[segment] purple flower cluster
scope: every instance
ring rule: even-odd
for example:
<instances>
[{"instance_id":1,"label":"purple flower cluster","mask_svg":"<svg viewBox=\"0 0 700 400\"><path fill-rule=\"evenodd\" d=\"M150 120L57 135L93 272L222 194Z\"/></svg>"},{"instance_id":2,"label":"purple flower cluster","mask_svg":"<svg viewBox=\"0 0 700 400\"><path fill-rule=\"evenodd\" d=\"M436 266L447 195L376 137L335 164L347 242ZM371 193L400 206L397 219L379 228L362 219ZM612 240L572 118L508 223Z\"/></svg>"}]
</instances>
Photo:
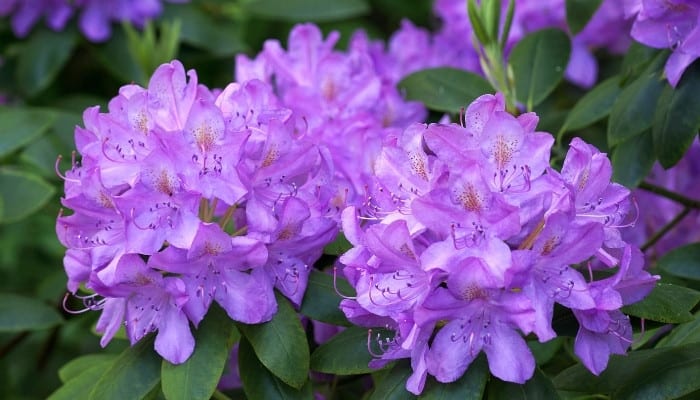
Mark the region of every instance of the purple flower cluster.
<instances>
[{"instance_id":1,"label":"purple flower cluster","mask_svg":"<svg viewBox=\"0 0 700 400\"><path fill-rule=\"evenodd\" d=\"M666 225L679 215L683 215L682 220L663 236L645 253L653 258L657 258L677 247L700 241L700 212L696 210L684 210L684 206L667 198L643 189L636 189L633 194L640 208L649 211L640 215L640 219L633 228L625 232L625 239L641 246ZM700 142L696 139L682 159L672 168L665 170L659 163L655 164L645 181L692 199L700 199L700 191L698 187L696 177L700 175Z\"/></svg>"},{"instance_id":2,"label":"purple flower cluster","mask_svg":"<svg viewBox=\"0 0 700 400\"><path fill-rule=\"evenodd\" d=\"M685 69L695 60L700 57L700 3L696 0L624 0L624 6L626 17L634 17L634 23L631 30L632 37L637 41L650 47L663 49L668 48L674 50L666 63L665 70L668 79L673 88L677 85Z\"/></svg>"},{"instance_id":3,"label":"purple flower cluster","mask_svg":"<svg viewBox=\"0 0 700 400\"><path fill-rule=\"evenodd\" d=\"M435 0L434 11L443 23L440 28L432 37L428 31L414 26L409 22L404 22L400 30L392 36L387 53L391 59L399 61L404 75L423 68L442 66L449 66L476 72L481 72L478 54L472 43L472 29L467 13L467 9L463 0ZM625 18L622 2L615 0L604 0L599 8L584 29L572 37L572 53L565 75L568 80L581 87L591 87L596 83L598 67L593 51L597 49L605 49L614 54L620 54L626 50L630 42L629 32L630 24ZM567 29L564 0L516 0L513 22L506 46L506 52L527 34L540 29L549 28ZM503 14L507 2L503 2Z\"/></svg>"},{"instance_id":4,"label":"purple flower cluster","mask_svg":"<svg viewBox=\"0 0 700 400\"><path fill-rule=\"evenodd\" d=\"M111 23L116 22L127 21L139 27L143 26L147 20L157 17L162 11L162 5L160 0L49 0L3 0L0 4L0 17L12 15L12 29L17 37L26 37L34 26L43 16L49 28L56 31L62 30L75 12L81 8L78 23L81 31L88 39L94 42L106 41L111 36ZM185 2L189 0L166 0L172 2Z\"/></svg>"},{"instance_id":5,"label":"purple flower cluster","mask_svg":"<svg viewBox=\"0 0 700 400\"><path fill-rule=\"evenodd\" d=\"M629 190L611 181L611 165L606 155L579 139L574 139L559 173L548 166L553 137L548 133L534 131L539 118L532 112L515 117L506 112L502 94L480 96L467 109L461 124L413 124L397 137L387 139L374 166L375 179L363 204L346 208L342 216L343 232L354 247L340 258L345 275L358 292L355 298L344 299L340 306L352 322L369 328L382 327L394 332L393 336L382 334L368 342L371 350L378 353L371 366L379 367L394 359L410 358L413 372L406 386L411 393L421 393L428 373L443 383L457 380L482 350L486 354L491 372L500 379L522 384L532 376L536 363L522 335L534 333L542 343L557 336L551 324L555 302L572 310L580 325L574 348L585 366L597 375L606 367L610 354L624 354L633 340L630 320L619 309L642 298L653 288L658 278L643 270L643 256L639 249L621 240L621 228L628 226ZM594 270L605 270L604 277L594 278Z\"/></svg>"},{"instance_id":6,"label":"purple flower cluster","mask_svg":"<svg viewBox=\"0 0 700 400\"><path fill-rule=\"evenodd\" d=\"M132 84L122 87L118 96L110 101L108 113L100 113L97 106L84 111L84 128L76 127L75 141L82 158L65 175L65 196L61 202L74 213L59 216L55 229L62 244L68 248L64 260L69 290L76 294L81 284L94 293L83 298L87 309L103 310L96 329L104 335L100 344L106 345L123 324L132 345L151 331L158 331L154 347L168 361L179 364L188 358L195 346L188 322L198 325L214 300L236 321L253 324L270 320L277 308L273 287L298 305L304 293L310 269L324 246L337 235L337 209L330 206L332 169L327 150L306 139L296 125L291 111L281 106L267 84L257 80L230 84L216 96L198 82L194 71L186 72L178 61L158 67L146 89Z\"/></svg>"},{"instance_id":7,"label":"purple flower cluster","mask_svg":"<svg viewBox=\"0 0 700 400\"><path fill-rule=\"evenodd\" d=\"M324 39L319 28L311 23L294 26L290 34L286 52L278 40L269 40L265 42L263 51L252 60L241 54L236 61L236 80L260 79L272 85L283 106L292 109L307 138L327 148L335 169L334 179L338 189L333 203L339 207L360 201L370 180L374 159L378 156L383 139L391 133L396 134L411 123L423 120L428 113L420 103L404 101L395 86L397 80L390 75L386 67L372 56L372 47L364 35L355 35L346 53L333 49L339 37L338 32L332 32Z\"/></svg>"}]
</instances>

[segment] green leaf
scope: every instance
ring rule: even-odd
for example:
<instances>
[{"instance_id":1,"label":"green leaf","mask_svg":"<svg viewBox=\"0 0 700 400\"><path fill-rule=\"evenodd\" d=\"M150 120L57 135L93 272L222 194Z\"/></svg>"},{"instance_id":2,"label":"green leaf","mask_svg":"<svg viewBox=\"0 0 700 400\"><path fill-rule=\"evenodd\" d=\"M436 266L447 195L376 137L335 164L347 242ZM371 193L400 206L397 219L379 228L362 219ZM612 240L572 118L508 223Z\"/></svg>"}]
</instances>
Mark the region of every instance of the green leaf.
<instances>
[{"instance_id":1,"label":"green leaf","mask_svg":"<svg viewBox=\"0 0 700 400\"><path fill-rule=\"evenodd\" d=\"M679 323L691 321L694 318L690 312L700 299L700 292L681 286L670 284L659 283L646 298L639 302L622 308L623 312L630 315L655 321L666 323Z\"/></svg>"},{"instance_id":2,"label":"green leaf","mask_svg":"<svg viewBox=\"0 0 700 400\"><path fill-rule=\"evenodd\" d=\"M613 147L640 134L651 127L658 101L663 89L667 84L660 78L660 60L658 55L644 73L621 91L612 107L609 120L607 136L609 146Z\"/></svg>"},{"instance_id":3,"label":"green leaf","mask_svg":"<svg viewBox=\"0 0 700 400\"><path fill-rule=\"evenodd\" d=\"M312 399L313 396L310 382L308 380L300 390L287 385L267 370L257 357L253 348L249 342L243 338L239 343L238 358L240 375L245 393L249 399Z\"/></svg>"},{"instance_id":4,"label":"green leaf","mask_svg":"<svg viewBox=\"0 0 700 400\"><path fill-rule=\"evenodd\" d=\"M695 243L679 247L665 254L657 261L657 265L663 270L675 276L687 279L696 280L700 280L700 243Z\"/></svg>"},{"instance_id":5,"label":"green leaf","mask_svg":"<svg viewBox=\"0 0 700 400\"><path fill-rule=\"evenodd\" d=\"M571 34L575 35L581 31L586 26L601 4L602 0L566 0L566 13L567 23Z\"/></svg>"},{"instance_id":6,"label":"green leaf","mask_svg":"<svg viewBox=\"0 0 700 400\"><path fill-rule=\"evenodd\" d=\"M575 105L568 114L566 119L558 135L558 140L561 140L564 132L584 128L608 116L612 106L621 91L618 77L612 77L600 83L584 95Z\"/></svg>"},{"instance_id":7,"label":"green leaf","mask_svg":"<svg viewBox=\"0 0 700 400\"><path fill-rule=\"evenodd\" d=\"M35 175L21 171L7 168L0 168L0 197L3 206L0 215L0 223L5 223L19 220L35 212L47 203L54 193L54 187L39 177Z\"/></svg>"},{"instance_id":8,"label":"green leaf","mask_svg":"<svg viewBox=\"0 0 700 400\"><path fill-rule=\"evenodd\" d=\"M656 159L654 154L653 141L651 131L646 131L638 136L629 139L617 145L614 149L611 159L613 170L613 180L621 184L630 188L637 187L647 175L653 166Z\"/></svg>"},{"instance_id":9,"label":"green leaf","mask_svg":"<svg viewBox=\"0 0 700 400\"><path fill-rule=\"evenodd\" d=\"M335 0L331 2L320 0L288 0L284 1L274 0L254 0L245 5L245 9L250 13L258 17L270 19L289 21L307 21L322 22L342 20L367 14L371 9L365 0Z\"/></svg>"},{"instance_id":10,"label":"green leaf","mask_svg":"<svg viewBox=\"0 0 700 400\"><path fill-rule=\"evenodd\" d=\"M56 180L58 178L55 171L56 159L59 154L68 158L75 146L73 135L75 126L82 123L82 118L80 114L70 112L56 111L56 119L47 133L35 140L24 148L20 155L21 160L30 165L37 168L43 177ZM59 169L63 171L70 168L70 161L64 160L64 164L59 165Z\"/></svg>"},{"instance_id":11,"label":"green leaf","mask_svg":"<svg viewBox=\"0 0 700 400\"><path fill-rule=\"evenodd\" d=\"M113 354L89 354L74 359L69 362L59 369L58 373L61 381L65 383L77 377L86 371L96 366L100 366L104 370L106 366L112 363L117 356Z\"/></svg>"},{"instance_id":12,"label":"green leaf","mask_svg":"<svg viewBox=\"0 0 700 400\"><path fill-rule=\"evenodd\" d=\"M195 348L191 357L184 363L175 366L164 359L162 363L161 370L162 390L168 400L183 399L209 399L215 391L236 338L237 334L234 324L223 310L218 305L212 305L204 319L194 334L195 342Z\"/></svg>"},{"instance_id":13,"label":"green leaf","mask_svg":"<svg viewBox=\"0 0 700 400\"><path fill-rule=\"evenodd\" d=\"M325 246L323 252L324 254L338 256L346 252L354 246L350 243L342 232L339 232L334 241L330 243Z\"/></svg>"},{"instance_id":14,"label":"green leaf","mask_svg":"<svg viewBox=\"0 0 700 400\"><path fill-rule=\"evenodd\" d=\"M405 385L412 372L410 365L405 359L404 361L398 362L379 382L375 382L375 389L370 396L368 400L404 400L417 398L405 389Z\"/></svg>"},{"instance_id":15,"label":"green leaf","mask_svg":"<svg viewBox=\"0 0 700 400\"><path fill-rule=\"evenodd\" d=\"M237 324L239 330L251 344L257 356L267 369L287 384L297 389L301 388L307 380L309 369L309 349L305 333L294 310L286 298L276 293L278 311L271 321L261 324L253 325Z\"/></svg>"},{"instance_id":16,"label":"green leaf","mask_svg":"<svg viewBox=\"0 0 700 400\"><path fill-rule=\"evenodd\" d=\"M308 282L306 291L301 304L300 313L312 319L336 325L351 326L344 314L340 309L339 306L342 299L335 289L332 276L316 270L312 270ZM347 296L354 296L355 292L343 277L336 276L336 286L340 292Z\"/></svg>"},{"instance_id":17,"label":"green leaf","mask_svg":"<svg viewBox=\"0 0 700 400\"><path fill-rule=\"evenodd\" d=\"M106 400L139 399L147 395L160 382L161 358L153 349L154 341L154 334L142 339L137 344L125 350L116 358L111 366L105 370L98 380L90 394L90 399L99 400Z\"/></svg>"},{"instance_id":18,"label":"green leaf","mask_svg":"<svg viewBox=\"0 0 700 400\"><path fill-rule=\"evenodd\" d=\"M625 86L629 81L638 77L649 65L658 55L661 51L654 49L633 41L626 53L623 59L621 69L621 86Z\"/></svg>"},{"instance_id":19,"label":"green leaf","mask_svg":"<svg viewBox=\"0 0 700 400\"><path fill-rule=\"evenodd\" d=\"M53 308L39 300L8 293L0 293L0 332L16 332L41 330L49 328L59 324L63 322L61 315Z\"/></svg>"},{"instance_id":20,"label":"green leaf","mask_svg":"<svg viewBox=\"0 0 700 400\"><path fill-rule=\"evenodd\" d=\"M555 400L560 398L551 380L544 375L539 369L536 369L532 378L524 384L518 384L502 381L496 378L492 379L489 384L488 399L502 400L516 400L520 399L524 400L547 399Z\"/></svg>"},{"instance_id":21,"label":"green leaf","mask_svg":"<svg viewBox=\"0 0 700 400\"><path fill-rule=\"evenodd\" d=\"M331 339L317 348L311 356L311 369L320 372L342 375L348 375L368 373L376 370L367 366L373 357L368 350L368 332L367 328L357 327L351 327L336 335Z\"/></svg>"},{"instance_id":22,"label":"green leaf","mask_svg":"<svg viewBox=\"0 0 700 400\"><path fill-rule=\"evenodd\" d=\"M105 371L105 367L111 363L107 362L108 363L97 363L84 370L74 377L73 377L49 396L47 400L64 400L87 399L97 383L97 381Z\"/></svg>"},{"instance_id":23,"label":"green leaf","mask_svg":"<svg viewBox=\"0 0 700 400\"><path fill-rule=\"evenodd\" d=\"M690 146L700 130L700 88L700 62L695 62L685 71L680 81L675 89L667 85L662 93L655 111L652 129L654 144L659 161L664 168L669 168L677 163L683 156Z\"/></svg>"},{"instance_id":24,"label":"green leaf","mask_svg":"<svg viewBox=\"0 0 700 400\"><path fill-rule=\"evenodd\" d=\"M672 399L695 391L700 388L700 382L697 378L699 372L698 367L700 363L700 343L695 343L684 346L641 350L629 353L625 356L612 355L606 370L598 377L591 374L582 364L578 364L565 370L553 379L557 389L584 393L597 393L609 395L616 399Z\"/></svg>"},{"instance_id":25,"label":"green leaf","mask_svg":"<svg viewBox=\"0 0 700 400\"><path fill-rule=\"evenodd\" d=\"M463 376L455 382L449 383L440 383L430 378L424 390L419 398L426 400L449 400L453 399L470 400L481 400L489 377L489 371L487 362L484 355L480 355L471 363Z\"/></svg>"},{"instance_id":26,"label":"green leaf","mask_svg":"<svg viewBox=\"0 0 700 400\"><path fill-rule=\"evenodd\" d=\"M228 19L220 18L213 14L205 11L200 4L194 3L170 5L165 9L162 19L171 20L178 20L182 22L180 33L180 40L195 47L206 50L215 55L221 57L234 55L246 51L247 46L243 39L243 34L239 25Z\"/></svg>"},{"instance_id":27,"label":"green leaf","mask_svg":"<svg viewBox=\"0 0 700 400\"><path fill-rule=\"evenodd\" d=\"M483 78L473 73L458 69L445 67L427 69L415 72L402 79L398 84L399 89L405 92L406 99L420 101L430 109L443 112L458 113L476 98L486 93L490 93L494 91L490 84Z\"/></svg>"},{"instance_id":28,"label":"green leaf","mask_svg":"<svg viewBox=\"0 0 700 400\"><path fill-rule=\"evenodd\" d=\"M531 110L551 93L561 80L568 63L571 47L569 37L562 31L555 29L546 29L535 32L524 37L513 49L509 57L509 62L513 70L515 81L517 99L526 105L527 110Z\"/></svg>"},{"instance_id":29,"label":"green leaf","mask_svg":"<svg viewBox=\"0 0 700 400\"><path fill-rule=\"evenodd\" d=\"M527 343L532 353L535 358L536 364L539 366L543 365L550 361L557 353L562 346L564 342L563 336L560 336L543 343L535 340L529 340Z\"/></svg>"},{"instance_id":30,"label":"green leaf","mask_svg":"<svg viewBox=\"0 0 700 400\"><path fill-rule=\"evenodd\" d=\"M689 322L681 324L673 328L673 331L657 343L657 348L664 347L671 347L700 342L700 312L696 312L693 320Z\"/></svg>"},{"instance_id":31,"label":"green leaf","mask_svg":"<svg viewBox=\"0 0 700 400\"><path fill-rule=\"evenodd\" d=\"M49 130L56 117L55 113L46 110L25 108L12 108L0 107L0 158L4 157L34 141Z\"/></svg>"},{"instance_id":32,"label":"green leaf","mask_svg":"<svg viewBox=\"0 0 700 400\"><path fill-rule=\"evenodd\" d=\"M20 88L30 96L34 96L47 87L52 83L70 57L77 42L77 34L72 29L67 29L60 32L53 32L43 27L35 31L24 44L20 51L17 67L17 82Z\"/></svg>"},{"instance_id":33,"label":"green leaf","mask_svg":"<svg viewBox=\"0 0 700 400\"><path fill-rule=\"evenodd\" d=\"M140 66L138 62L132 55L129 50L127 37L123 29L114 29L110 40L102 44L95 46L95 58L116 78L124 82L135 82L141 85L147 85L149 78L146 73Z\"/></svg>"}]
</instances>

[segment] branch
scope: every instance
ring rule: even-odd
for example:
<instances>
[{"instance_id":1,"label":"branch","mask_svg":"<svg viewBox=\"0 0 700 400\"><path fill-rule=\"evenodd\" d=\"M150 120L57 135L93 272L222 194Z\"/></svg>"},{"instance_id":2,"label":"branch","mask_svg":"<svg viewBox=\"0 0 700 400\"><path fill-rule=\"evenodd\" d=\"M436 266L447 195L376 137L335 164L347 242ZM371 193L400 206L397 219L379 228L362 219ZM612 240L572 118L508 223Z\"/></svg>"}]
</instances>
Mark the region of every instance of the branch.
<instances>
[{"instance_id":1,"label":"branch","mask_svg":"<svg viewBox=\"0 0 700 400\"><path fill-rule=\"evenodd\" d=\"M687 208L700 209L700 201L693 199L659 186L653 184L645 181L639 185L639 188L645 190L649 192L654 193L667 198L681 204Z\"/></svg>"}]
</instances>

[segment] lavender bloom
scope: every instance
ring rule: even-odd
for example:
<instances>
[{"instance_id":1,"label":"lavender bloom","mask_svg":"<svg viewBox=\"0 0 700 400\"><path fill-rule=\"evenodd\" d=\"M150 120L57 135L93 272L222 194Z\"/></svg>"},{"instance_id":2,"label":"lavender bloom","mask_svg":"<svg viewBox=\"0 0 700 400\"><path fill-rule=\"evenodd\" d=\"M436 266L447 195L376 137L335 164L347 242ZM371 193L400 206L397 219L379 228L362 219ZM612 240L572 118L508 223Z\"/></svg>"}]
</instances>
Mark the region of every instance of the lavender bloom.
<instances>
[{"instance_id":1,"label":"lavender bloom","mask_svg":"<svg viewBox=\"0 0 700 400\"><path fill-rule=\"evenodd\" d=\"M78 24L81 31L90 41L99 42L106 40L111 36L111 23L126 21L138 27L142 27L147 20L155 18L161 14L162 10L161 0L114 0L110 1L96 0L8 0L0 4L0 16L12 15L12 29L17 37L25 37L40 18L44 17L49 28L55 31L59 31L63 29L71 17L81 9ZM172 2L185 2L189 0L166 0Z\"/></svg>"},{"instance_id":2,"label":"lavender bloom","mask_svg":"<svg viewBox=\"0 0 700 400\"><path fill-rule=\"evenodd\" d=\"M646 296L658 278L643 271L641 252L619 238L628 209L629 191L611 182L610 163L606 156L579 139L573 141L561 172L549 168L549 154L554 139L547 133L535 131L537 117L533 112L516 117L506 113L502 94L480 96L468 107L460 124L414 124L397 137L386 140L374 168L375 176L364 204L347 208L342 214L343 232L354 247L340 257L344 273L357 292L356 298L342 300L341 307L350 321L361 326L386 328L395 335L370 338L370 350L380 349L371 365L380 366L397 358L410 358L413 370L405 388L420 395L428 373L441 382L457 381L482 350L486 354L491 372L501 379L522 384L532 376L536 364L522 336L533 332L541 342L557 336L551 326L555 302L574 311L582 326L574 348L589 369L598 374L605 366L610 353L625 353L632 327L619 309ZM579 266L589 260L602 260L602 268L619 267L614 277L597 281L583 275Z\"/></svg>"},{"instance_id":3,"label":"lavender bloom","mask_svg":"<svg viewBox=\"0 0 700 400\"><path fill-rule=\"evenodd\" d=\"M189 323L197 327L215 300L233 320L251 324L269 321L278 309L272 289L276 288L298 305L302 300L311 266L337 232L336 214L328 211L330 196L323 194L332 172L325 150L297 135L291 111L281 107L266 83L255 81L231 84L216 96L198 82L194 71L186 72L177 60L157 68L146 89L132 84L122 87L119 95L110 101L108 113L100 113L97 106L84 111L85 128L76 127L75 140L82 159L72 159L72 168L64 174L65 196L61 202L74 213L59 216L55 227L60 241L68 249L64 261L70 291L75 294L81 284L94 293L85 299L86 310L102 310L98 331L104 333L102 345L106 345L123 322L133 344L151 331L158 331L155 350L172 363L183 363L193 351L193 340L180 341L179 336L191 338Z\"/></svg>"},{"instance_id":4,"label":"lavender bloom","mask_svg":"<svg viewBox=\"0 0 700 400\"><path fill-rule=\"evenodd\" d=\"M670 48L673 52L666 63L665 72L670 84L675 87L678 83L685 69L700 56L700 25L697 21L700 17L700 5L696 1L682 0L654 0L650 1L634 0L625 0L624 5L626 17L635 17L631 32L632 37L639 42L648 46L656 48Z\"/></svg>"}]
</instances>

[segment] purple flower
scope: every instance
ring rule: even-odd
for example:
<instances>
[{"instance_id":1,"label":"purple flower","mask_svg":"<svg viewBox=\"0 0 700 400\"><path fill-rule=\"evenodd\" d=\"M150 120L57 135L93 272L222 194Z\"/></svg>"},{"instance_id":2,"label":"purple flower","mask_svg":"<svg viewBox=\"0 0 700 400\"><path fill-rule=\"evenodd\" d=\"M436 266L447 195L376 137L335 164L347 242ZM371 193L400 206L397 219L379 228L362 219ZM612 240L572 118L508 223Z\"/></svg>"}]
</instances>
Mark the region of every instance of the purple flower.
<instances>
[{"instance_id":1,"label":"purple flower","mask_svg":"<svg viewBox=\"0 0 700 400\"><path fill-rule=\"evenodd\" d=\"M189 323L198 326L215 300L233 320L253 324L270 320L278 308L272 289L276 288L298 305L304 296L310 268L337 233L337 212L330 204L332 166L328 161L327 150L295 134L296 124L292 111L282 108L268 85L257 81L230 84L216 96L198 82L194 71L186 72L177 60L156 69L147 88L125 85L109 104L108 112L101 114L96 106L84 112L85 128L76 127L75 140L82 159L73 158L71 169L65 173L65 196L61 203L74 212L60 215L55 226L60 242L68 248L64 261L70 291L76 293L82 283L92 293L84 298L86 309L102 310L98 330L104 333L104 346L124 322L133 344L151 331L157 331L156 350L172 363L181 363L190 356L193 340L177 343L179 335L191 338Z\"/></svg>"},{"instance_id":2,"label":"purple flower","mask_svg":"<svg viewBox=\"0 0 700 400\"><path fill-rule=\"evenodd\" d=\"M678 83L685 69L700 56L700 6L696 1L680 0L626 0L624 4L626 17L635 17L631 32L632 37L639 42L648 46L656 48L671 48L673 52L666 63L665 71L670 84L675 87Z\"/></svg>"}]
</instances>

